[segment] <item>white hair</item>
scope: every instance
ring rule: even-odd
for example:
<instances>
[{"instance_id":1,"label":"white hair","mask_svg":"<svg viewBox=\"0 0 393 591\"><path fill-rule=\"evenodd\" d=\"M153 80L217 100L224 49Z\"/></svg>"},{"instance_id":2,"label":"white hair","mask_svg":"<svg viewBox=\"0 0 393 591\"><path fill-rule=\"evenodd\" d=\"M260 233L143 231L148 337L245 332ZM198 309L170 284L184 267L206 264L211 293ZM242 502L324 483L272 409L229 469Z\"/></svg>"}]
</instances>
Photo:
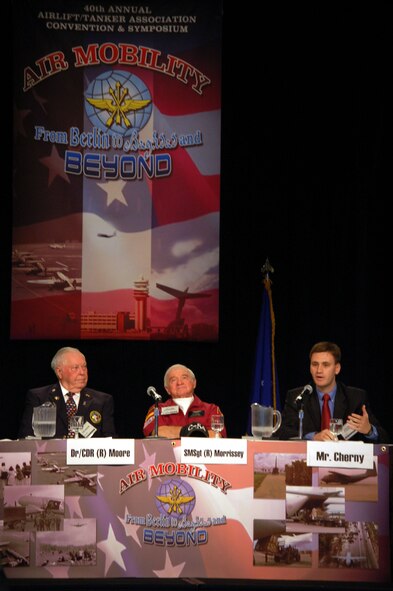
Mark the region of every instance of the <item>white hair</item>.
<instances>
[{"instance_id":1,"label":"white hair","mask_svg":"<svg viewBox=\"0 0 393 591\"><path fill-rule=\"evenodd\" d=\"M175 364L171 366L170 366L165 373L164 378L164 387L167 388L168 384L168 376L171 371L175 369L182 369L189 374L189 375L195 382L196 378L194 372L189 368L186 366L182 364Z\"/></svg>"}]
</instances>

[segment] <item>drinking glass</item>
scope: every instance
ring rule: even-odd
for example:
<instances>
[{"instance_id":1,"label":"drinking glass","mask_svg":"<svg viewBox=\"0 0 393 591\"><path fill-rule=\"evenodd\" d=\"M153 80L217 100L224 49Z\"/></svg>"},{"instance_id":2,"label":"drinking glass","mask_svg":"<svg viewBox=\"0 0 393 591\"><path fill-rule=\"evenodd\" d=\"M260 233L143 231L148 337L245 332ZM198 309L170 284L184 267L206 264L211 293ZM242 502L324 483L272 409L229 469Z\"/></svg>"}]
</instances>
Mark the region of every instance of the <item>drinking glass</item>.
<instances>
[{"instance_id":1,"label":"drinking glass","mask_svg":"<svg viewBox=\"0 0 393 591\"><path fill-rule=\"evenodd\" d=\"M335 418L331 418L330 421L329 428L330 432L334 435L334 439L338 442L338 435L340 435L342 431L343 427L343 420L341 419Z\"/></svg>"},{"instance_id":2,"label":"drinking glass","mask_svg":"<svg viewBox=\"0 0 393 591\"><path fill-rule=\"evenodd\" d=\"M220 433L224 428L224 415L220 415L216 414L218 415L212 415L211 420L211 428L214 432L215 433L215 437L220 437Z\"/></svg>"},{"instance_id":3,"label":"drinking glass","mask_svg":"<svg viewBox=\"0 0 393 591\"><path fill-rule=\"evenodd\" d=\"M84 423L84 416L74 415L69 418L69 430L74 432L75 434L75 438L79 438L79 432L83 429Z\"/></svg>"}]
</instances>

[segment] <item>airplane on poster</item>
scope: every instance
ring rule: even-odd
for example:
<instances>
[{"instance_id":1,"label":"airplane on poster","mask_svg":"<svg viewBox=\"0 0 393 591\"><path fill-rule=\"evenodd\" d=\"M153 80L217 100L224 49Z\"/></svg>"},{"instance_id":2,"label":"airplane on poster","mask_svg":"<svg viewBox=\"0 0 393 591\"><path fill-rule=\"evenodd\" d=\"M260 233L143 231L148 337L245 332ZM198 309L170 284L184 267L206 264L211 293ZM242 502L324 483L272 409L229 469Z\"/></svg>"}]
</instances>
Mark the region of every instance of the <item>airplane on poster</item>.
<instances>
[{"instance_id":1,"label":"airplane on poster","mask_svg":"<svg viewBox=\"0 0 393 591\"><path fill-rule=\"evenodd\" d=\"M275 520L255 519L254 522L254 527L253 536L254 540L269 538L274 535L281 535L286 532L286 520Z\"/></svg>"},{"instance_id":2,"label":"airplane on poster","mask_svg":"<svg viewBox=\"0 0 393 591\"><path fill-rule=\"evenodd\" d=\"M83 289L81 285L83 279L79 278L71 278L66 275L61 271L57 271L56 276L54 276L44 279L29 280L26 282L33 284L39 285L48 286L53 289L62 289L65 291L74 291Z\"/></svg>"},{"instance_id":3,"label":"airplane on poster","mask_svg":"<svg viewBox=\"0 0 393 591\"><path fill-rule=\"evenodd\" d=\"M76 483L94 492L96 491L97 481L97 473L86 473L82 471L74 469L74 473L73 476L68 477L63 480L64 484L72 483Z\"/></svg>"},{"instance_id":4,"label":"airplane on poster","mask_svg":"<svg viewBox=\"0 0 393 591\"><path fill-rule=\"evenodd\" d=\"M117 234L115 230L112 234L102 233L104 232L97 233L97 235L98 237L109 238L115 237Z\"/></svg>"},{"instance_id":5,"label":"airplane on poster","mask_svg":"<svg viewBox=\"0 0 393 591\"><path fill-rule=\"evenodd\" d=\"M37 463L42 466L49 466L49 462L44 458L38 458Z\"/></svg>"},{"instance_id":6,"label":"airplane on poster","mask_svg":"<svg viewBox=\"0 0 393 591\"><path fill-rule=\"evenodd\" d=\"M52 249L64 249L66 247L65 243L52 243L48 246Z\"/></svg>"},{"instance_id":7,"label":"airplane on poster","mask_svg":"<svg viewBox=\"0 0 393 591\"><path fill-rule=\"evenodd\" d=\"M10 543L9 541L0 541L0 549L5 548L3 547L8 547Z\"/></svg>"},{"instance_id":8,"label":"airplane on poster","mask_svg":"<svg viewBox=\"0 0 393 591\"><path fill-rule=\"evenodd\" d=\"M377 476L376 465L374 461L373 469L367 469L363 472L359 474L355 475L350 475L342 472L336 471L329 471L320 481L324 483L333 482L341 484L349 484L357 482L362 481L368 478Z\"/></svg>"},{"instance_id":9,"label":"airplane on poster","mask_svg":"<svg viewBox=\"0 0 393 591\"><path fill-rule=\"evenodd\" d=\"M30 258L33 257L33 253L30 251L20 251L17 249L13 249L12 252L12 263L15 263L24 262Z\"/></svg>"},{"instance_id":10,"label":"airplane on poster","mask_svg":"<svg viewBox=\"0 0 393 591\"><path fill-rule=\"evenodd\" d=\"M340 504L341 501L344 501L344 491L341 489L326 489L315 487L304 487L288 486L286 490L286 509L287 517L292 517L299 509L317 507L328 509L330 504Z\"/></svg>"},{"instance_id":11,"label":"airplane on poster","mask_svg":"<svg viewBox=\"0 0 393 591\"><path fill-rule=\"evenodd\" d=\"M32 275L45 273L44 259L33 261L33 265L26 268L24 270L26 274L34 274Z\"/></svg>"},{"instance_id":12,"label":"airplane on poster","mask_svg":"<svg viewBox=\"0 0 393 591\"><path fill-rule=\"evenodd\" d=\"M20 251L15 248L12 252L12 265L15 270L26 271L26 269L33 268L36 264L41 262L44 260L42 257L38 257L31 252L27 251Z\"/></svg>"},{"instance_id":13,"label":"airplane on poster","mask_svg":"<svg viewBox=\"0 0 393 591\"><path fill-rule=\"evenodd\" d=\"M352 553L348 550L345 555L333 555L332 558L333 558L340 564L347 567L352 567L356 565L357 563L360 567L360 563L361 563L367 560L367 556L352 556Z\"/></svg>"},{"instance_id":14,"label":"airplane on poster","mask_svg":"<svg viewBox=\"0 0 393 591\"><path fill-rule=\"evenodd\" d=\"M65 470L69 467L65 466L59 466L55 464L53 464L49 466L44 466L40 469L43 471L56 473L60 473L65 472Z\"/></svg>"},{"instance_id":15,"label":"airplane on poster","mask_svg":"<svg viewBox=\"0 0 393 591\"><path fill-rule=\"evenodd\" d=\"M187 299L191 299L211 297L211 293L195 292L190 294L188 286L185 290L179 290L162 284L156 283L156 287L161 290L173 296L178 299L178 306L175 319L175 323L181 323L181 314Z\"/></svg>"},{"instance_id":16,"label":"airplane on poster","mask_svg":"<svg viewBox=\"0 0 393 591\"><path fill-rule=\"evenodd\" d=\"M13 567L22 565L27 567L29 564L28 560L23 556L8 546L12 543L9 541L2 541L0 544L0 566L9 566Z\"/></svg>"},{"instance_id":17,"label":"airplane on poster","mask_svg":"<svg viewBox=\"0 0 393 591\"><path fill-rule=\"evenodd\" d=\"M31 495L25 495L19 498L17 502L18 502L19 506L25 507L26 513L28 515L33 515L37 513L48 512L57 514L64 515L64 503L61 499L50 497L42 497Z\"/></svg>"},{"instance_id":18,"label":"airplane on poster","mask_svg":"<svg viewBox=\"0 0 393 591\"><path fill-rule=\"evenodd\" d=\"M38 265L40 265L42 261L34 261L24 264L20 264L14 267L13 268L13 272L18 273L24 273L25 275L30 274L37 274L39 273L39 269Z\"/></svg>"},{"instance_id":19,"label":"airplane on poster","mask_svg":"<svg viewBox=\"0 0 393 591\"><path fill-rule=\"evenodd\" d=\"M68 265L56 261L58 266L46 266L43 258L42 261L38 261L30 268L26 270L26 274L35 275L42 275L46 276L58 272L68 271L69 269Z\"/></svg>"}]
</instances>

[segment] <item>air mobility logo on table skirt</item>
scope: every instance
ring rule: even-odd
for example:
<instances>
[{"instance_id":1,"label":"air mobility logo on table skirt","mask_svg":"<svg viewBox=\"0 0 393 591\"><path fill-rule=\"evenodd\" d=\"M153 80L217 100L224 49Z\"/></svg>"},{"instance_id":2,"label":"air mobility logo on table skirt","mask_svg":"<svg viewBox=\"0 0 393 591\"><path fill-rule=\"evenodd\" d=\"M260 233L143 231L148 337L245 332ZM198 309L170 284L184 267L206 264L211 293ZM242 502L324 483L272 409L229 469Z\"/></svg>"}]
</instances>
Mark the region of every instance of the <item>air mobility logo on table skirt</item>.
<instances>
[{"instance_id":1,"label":"air mobility logo on table skirt","mask_svg":"<svg viewBox=\"0 0 393 591\"><path fill-rule=\"evenodd\" d=\"M143 543L148 545L184 547L207 544L209 537L209 531L213 526L226 525L227 521L225 515L204 515L198 516L198 496L195 489L199 487L199 483L209 484L215 491L207 490L201 494L226 494L231 484L219 475L199 466L169 462L150 466L147 472L144 468L139 468L120 480L120 495L131 489L137 484L145 482L148 478L153 479L158 477L162 479L156 488L149 487L152 505L152 511L143 515L127 514L125 519L127 524L143 526ZM194 487L182 477L195 479L199 482ZM204 501L201 497L200 513L203 513Z\"/></svg>"}]
</instances>

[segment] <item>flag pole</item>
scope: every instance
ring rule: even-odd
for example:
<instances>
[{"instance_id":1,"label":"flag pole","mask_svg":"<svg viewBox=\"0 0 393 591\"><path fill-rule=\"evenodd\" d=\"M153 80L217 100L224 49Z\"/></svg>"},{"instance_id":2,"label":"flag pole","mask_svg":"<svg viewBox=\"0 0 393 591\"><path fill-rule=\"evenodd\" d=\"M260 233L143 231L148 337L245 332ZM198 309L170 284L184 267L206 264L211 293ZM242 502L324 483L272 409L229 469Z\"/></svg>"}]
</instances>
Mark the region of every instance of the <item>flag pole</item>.
<instances>
[{"instance_id":1,"label":"flag pole","mask_svg":"<svg viewBox=\"0 0 393 591\"><path fill-rule=\"evenodd\" d=\"M270 263L269 259L267 257L265 262L261 269L264 278L263 281L268 297L270 313L271 323L271 364L272 386L272 396L273 408L277 411L277 398L276 375L275 350L275 318L273 306L271 287L272 283L270 276L271 273L274 273L274 269Z\"/></svg>"},{"instance_id":2,"label":"flag pole","mask_svg":"<svg viewBox=\"0 0 393 591\"><path fill-rule=\"evenodd\" d=\"M263 283L261 307L256 346L255 362L250 400L251 408L254 403L273 408L273 410L280 410L280 403L278 391L278 383L275 360L275 348L274 344L275 336L275 321L272 297L272 282L270 276L275 271L267 258L261 269L263 277ZM251 422L249 417L248 431L250 432Z\"/></svg>"}]
</instances>

